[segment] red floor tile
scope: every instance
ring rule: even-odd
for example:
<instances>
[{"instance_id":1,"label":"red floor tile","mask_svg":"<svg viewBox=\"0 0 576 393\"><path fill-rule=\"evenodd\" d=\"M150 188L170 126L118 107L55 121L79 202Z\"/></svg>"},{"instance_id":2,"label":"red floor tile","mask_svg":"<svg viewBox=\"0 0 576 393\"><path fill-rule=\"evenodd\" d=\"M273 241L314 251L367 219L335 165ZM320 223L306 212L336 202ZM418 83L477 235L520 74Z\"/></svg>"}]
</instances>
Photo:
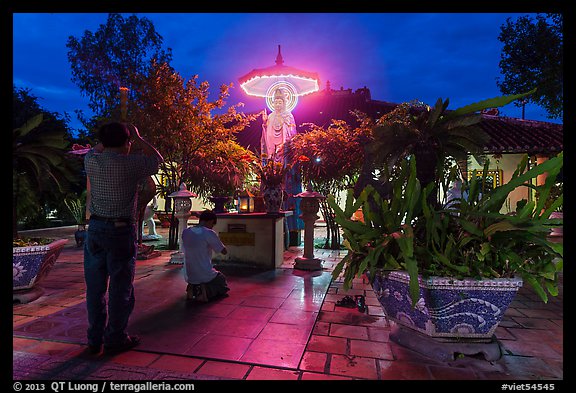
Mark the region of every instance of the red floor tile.
<instances>
[{"instance_id":1,"label":"red floor tile","mask_svg":"<svg viewBox=\"0 0 576 393\"><path fill-rule=\"evenodd\" d=\"M191 373L196 372L200 365L204 364L204 359L195 358L191 357L168 355L162 355L147 367L175 371L185 373Z\"/></svg>"},{"instance_id":2,"label":"red floor tile","mask_svg":"<svg viewBox=\"0 0 576 393\"><path fill-rule=\"evenodd\" d=\"M303 353L306 346L307 345L268 339L258 338L251 342L249 347L240 359L243 362L265 365L273 365L277 367L297 368Z\"/></svg>"},{"instance_id":3,"label":"red floor tile","mask_svg":"<svg viewBox=\"0 0 576 393\"><path fill-rule=\"evenodd\" d=\"M350 377L374 380L378 379L378 374L376 366L376 360L371 358L366 358L344 355L334 354L331 355L330 370L330 374L342 375Z\"/></svg>"},{"instance_id":4,"label":"red floor tile","mask_svg":"<svg viewBox=\"0 0 576 393\"><path fill-rule=\"evenodd\" d=\"M111 359L114 363L126 365L141 366L147 367L148 366L155 361L159 359L161 355L153 353L150 353L133 350L117 354L111 357Z\"/></svg>"},{"instance_id":5,"label":"red floor tile","mask_svg":"<svg viewBox=\"0 0 576 393\"><path fill-rule=\"evenodd\" d=\"M303 344L307 343L310 333L310 329L303 329L301 325L287 324L268 322L258 336L259 338L263 339L280 341L288 343Z\"/></svg>"},{"instance_id":6,"label":"red floor tile","mask_svg":"<svg viewBox=\"0 0 576 393\"><path fill-rule=\"evenodd\" d=\"M263 321L269 321L275 310L273 309L258 307L249 307L240 305L233 310L228 316L229 318L233 319L246 320L244 319Z\"/></svg>"},{"instance_id":7,"label":"red floor tile","mask_svg":"<svg viewBox=\"0 0 576 393\"><path fill-rule=\"evenodd\" d=\"M185 355L197 356L227 360L238 360L241 358L253 341L252 339L214 334L206 334L188 350L184 351Z\"/></svg>"},{"instance_id":8,"label":"red floor tile","mask_svg":"<svg viewBox=\"0 0 576 393\"><path fill-rule=\"evenodd\" d=\"M361 339L368 340L368 329L363 326L355 326L332 323L330 329L330 336L342 337L349 338Z\"/></svg>"},{"instance_id":9,"label":"red floor tile","mask_svg":"<svg viewBox=\"0 0 576 393\"><path fill-rule=\"evenodd\" d=\"M235 379L243 379L249 370L250 366L243 364L229 363L225 362L211 361L207 361L198 371L199 374L212 375L226 378Z\"/></svg>"},{"instance_id":10,"label":"red floor tile","mask_svg":"<svg viewBox=\"0 0 576 393\"><path fill-rule=\"evenodd\" d=\"M257 366L254 366L248 375L246 380L298 380L300 372L296 371L285 370L275 369Z\"/></svg>"},{"instance_id":11,"label":"red floor tile","mask_svg":"<svg viewBox=\"0 0 576 393\"><path fill-rule=\"evenodd\" d=\"M328 353L306 351L303 356L299 368L302 370L312 371L321 373L325 372L328 357Z\"/></svg>"},{"instance_id":12,"label":"red floor tile","mask_svg":"<svg viewBox=\"0 0 576 393\"><path fill-rule=\"evenodd\" d=\"M279 308L286 299L286 298L282 297L260 296L251 296L245 299L240 303L244 306L272 308L274 309Z\"/></svg>"},{"instance_id":13,"label":"red floor tile","mask_svg":"<svg viewBox=\"0 0 576 393\"><path fill-rule=\"evenodd\" d=\"M363 340L359 340L351 339L350 342L350 355L357 356L366 357L370 357L387 360L395 360L391 350L389 343L374 342Z\"/></svg>"},{"instance_id":14,"label":"red floor tile","mask_svg":"<svg viewBox=\"0 0 576 393\"><path fill-rule=\"evenodd\" d=\"M346 354L347 352L347 338L312 335L307 346L307 350L319 352Z\"/></svg>"}]
</instances>

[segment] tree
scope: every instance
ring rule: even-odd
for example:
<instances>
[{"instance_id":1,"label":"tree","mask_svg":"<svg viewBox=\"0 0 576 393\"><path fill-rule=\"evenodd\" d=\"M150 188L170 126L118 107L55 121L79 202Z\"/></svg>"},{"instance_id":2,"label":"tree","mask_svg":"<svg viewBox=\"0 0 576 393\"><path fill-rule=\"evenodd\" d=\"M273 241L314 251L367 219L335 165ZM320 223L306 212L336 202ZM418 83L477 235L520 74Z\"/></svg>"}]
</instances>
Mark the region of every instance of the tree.
<instances>
[{"instance_id":1,"label":"tree","mask_svg":"<svg viewBox=\"0 0 576 393\"><path fill-rule=\"evenodd\" d=\"M14 87L13 102L13 116L16 126L13 127L13 151L12 158L13 180L13 239L18 237L18 220L44 220L46 216L45 206L61 204L62 196L71 191L73 186L79 182L80 167L77 161L67 155L70 144L70 136L65 121L56 114L43 110L37 103L37 97L30 94L28 90Z\"/></svg>"},{"instance_id":2,"label":"tree","mask_svg":"<svg viewBox=\"0 0 576 393\"><path fill-rule=\"evenodd\" d=\"M100 25L96 32L85 31L81 39L70 36L66 45L69 49L68 57L72 70L72 81L80 87L82 93L88 96L90 101L89 106L98 118L119 118L120 87L128 87L130 95L130 100L134 100L138 90L133 88L140 75L146 75L150 58L163 62L169 62L172 56L170 48L166 51L162 50L163 37L156 32L152 22L145 17L139 18L135 15L125 18L119 14L110 13L105 25Z\"/></svg>"},{"instance_id":3,"label":"tree","mask_svg":"<svg viewBox=\"0 0 576 393\"><path fill-rule=\"evenodd\" d=\"M351 187L358 175L364 158L364 154L361 141L369 130L363 126L353 129L344 120L333 120L327 128L308 123L309 130L305 133L298 134L291 140L289 157L291 162L298 162L302 175L302 179L304 183L310 182L314 190L326 196L331 195L337 196L339 192ZM322 200L320 204L320 209L327 225L327 235L324 248L340 249L340 233L338 225L334 219L335 213L326 200Z\"/></svg>"},{"instance_id":4,"label":"tree","mask_svg":"<svg viewBox=\"0 0 576 393\"><path fill-rule=\"evenodd\" d=\"M161 50L162 39L148 19L134 16L125 19L118 14L110 14L106 25L101 25L95 34L86 31L81 41L71 37L68 42L70 63L73 69L74 80L90 98L90 107L97 115L95 126L101 121L113 118L125 120L136 125L142 135L158 149L165 159L160 168L161 177L157 182L160 194L164 197L179 189L180 184L184 182L193 190L203 185L194 175L196 167L200 167L206 177L210 175L210 163L202 159L217 143L227 143L234 139L234 134L244 128L256 116L239 113L235 110L242 103L224 108L230 85L221 85L218 97L213 101L209 100L209 82L198 82L198 74L186 80L170 66L171 52ZM177 227L172 225L169 236L169 248L177 248ZM120 87L128 88L128 99L123 102Z\"/></svg>"},{"instance_id":5,"label":"tree","mask_svg":"<svg viewBox=\"0 0 576 393\"><path fill-rule=\"evenodd\" d=\"M224 109L231 85L221 85L217 100L209 101L209 83L205 81L199 84L197 74L186 80L167 63L158 63L153 59L146 76L140 79L137 86L138 92L128 115L128 120L138 124L139 131L162 153L164 160L160 169L162 180L158 182L160 193L164 197L177 190L182 182L187 183L189 189L206 197L203 187L206 178L211 176L212 170L235 167L239 163L235 160L250 152L234 143L236 133L245 128L257 115L247 115L237 112L236 108L243 104L231 105ZM176 247L177 237L177 229L171 227L169 246ZM228 175L241 177L247 171L243 170L238 171L239 166ZM212 161L218 154L218 167L213 167ZM223 150L234 154L222 154Z\"/></svg>"},{"instance_id":6,"label":"tree","mask_svg":"<svg viewBox=\"0 0 576 393\"><path fill-rule=\"evenodd\" d=\"M537 88L536 93L526 97L524 102L532 102L544 108L548 113L548 118L561 118L563 114L563 35L562 30L563 18L561 14L549 14L545 16L538 14L535 19L528 16L519 17L514 23L509 17L502 27L498 38L504 45L499 64L503 78L497 78L497 85L503 94L516 94Z\"/></svg>"}]
</instances>

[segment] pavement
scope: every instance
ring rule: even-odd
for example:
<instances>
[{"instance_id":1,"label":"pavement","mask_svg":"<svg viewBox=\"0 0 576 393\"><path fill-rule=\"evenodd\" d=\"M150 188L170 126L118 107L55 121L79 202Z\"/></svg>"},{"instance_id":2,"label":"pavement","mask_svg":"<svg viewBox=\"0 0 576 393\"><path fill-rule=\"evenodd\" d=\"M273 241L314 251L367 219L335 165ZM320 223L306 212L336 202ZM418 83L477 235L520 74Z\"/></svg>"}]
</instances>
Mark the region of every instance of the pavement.
<instances>
[{"instance_id":1,"label":"pavement","mask_svg":"<svg viewBox=\"0 0 576 393\"><path fill-rule=\"evenodd\" d=\"M213 381L222 380L378 380L383 381L430 380L551 381L559 384L563 379L563 284L558 295L544 304L527 284L521 288L495 333L502 352L502 358L489 362L481 356L456 356L454 360L439 361L396 344L389 337L394 323L387 320L368 282L362 278L355 279L351 288L344 291L341 279L332 279L331 273L334 267L346 254L345 250L315 249L314 256L322 260L322 271L294 270L294 259L303 255L303 246L293 246L285 251L283 265L272 271L237 265L217 265L227 276L231 290L229 296L206 304L191 304L185 301L185 284L180 265L170 263L171 250L166 250L167 229L157 226L158 233L164 238L152 243L161 254L151 259L137 261L135 284L136 305L129 324L129 333L140 335L142 342L137 347L117 355L91 354L87 351L82 247L76 247L73 236L76 226L21 233L27 235L66 237L70 239L53 268L43 282L44 295L28 304L13 304L13 380L124 380L128 381L193 380ZM365 311L337 306L336 302L346 296L365 295L367 307ZM325 229L318 225L315 230L316 239L321 240Z\"/></svg>"}]
</instances>

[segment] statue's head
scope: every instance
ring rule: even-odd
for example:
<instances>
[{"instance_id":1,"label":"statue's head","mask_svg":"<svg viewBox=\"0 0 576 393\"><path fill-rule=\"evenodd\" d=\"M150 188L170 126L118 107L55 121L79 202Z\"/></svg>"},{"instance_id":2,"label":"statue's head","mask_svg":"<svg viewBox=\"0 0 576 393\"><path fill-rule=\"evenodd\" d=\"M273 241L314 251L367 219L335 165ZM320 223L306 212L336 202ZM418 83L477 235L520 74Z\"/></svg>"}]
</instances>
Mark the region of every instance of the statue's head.
<instances>
[{"instance_id":1,"label":"statue's head","mask_svg":"<svg viewBox=\"0 0 576 393\"><path fill-rule=\"evenodd\" d=\"M286 105L286 96L283 89L279 88L277 89L276 89L274 93L273 104L275 110L284 110Z\"/></svg>"}]
</instances>

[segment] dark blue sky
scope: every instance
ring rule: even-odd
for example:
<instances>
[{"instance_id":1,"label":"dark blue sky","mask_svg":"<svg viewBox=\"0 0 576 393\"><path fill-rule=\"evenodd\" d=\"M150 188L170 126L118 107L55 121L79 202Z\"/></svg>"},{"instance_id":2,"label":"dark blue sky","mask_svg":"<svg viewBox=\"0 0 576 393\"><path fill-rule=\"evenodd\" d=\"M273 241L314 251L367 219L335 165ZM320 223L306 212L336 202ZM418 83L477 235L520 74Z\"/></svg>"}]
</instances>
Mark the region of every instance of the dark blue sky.
<instances>
[{"instance_id":1,"label":"dark blue sky","mask_svg":"<svg viewBox=\"0 0 576 393\"><path fill-rule=\"evenodd\" d=\"M282 54L286 65L318 73L321 80L321 90L329 80L332 88L357 89L365 86L370 89L373 99L398 103L416 99L432 105L439 98L450 98L450 109L500 95L495 82L500 75L499 63L502 44L497 38L508 16L514 20L525 13L260 13L151 13L137 13L150 19L164 40L164 46L172 48L173 56L172 66L186 79L197 73L200 81L209 81L211 93L217 94L220 84L234 83L228 103L245 102L245 111L263 109L264 99L246 96L238 85L238 78L255 68L262 68L274 65L278 45L282 45ZM69 36L81 37L86 29L95 33L100 24L106 24L107 13L15 13L13 17L13 79L16 86L29 88L45 109L61 113L68 112L72 117L71 128L80 127L73 112L76 108L87 111L87 102L71 79L71 72L67 57L66 43ZM535 106L526 106L526 119L548 121L544 110ZM501 109L501 115L521 118L521 109L511 104Z\"/></svg>"}]
</instances>

